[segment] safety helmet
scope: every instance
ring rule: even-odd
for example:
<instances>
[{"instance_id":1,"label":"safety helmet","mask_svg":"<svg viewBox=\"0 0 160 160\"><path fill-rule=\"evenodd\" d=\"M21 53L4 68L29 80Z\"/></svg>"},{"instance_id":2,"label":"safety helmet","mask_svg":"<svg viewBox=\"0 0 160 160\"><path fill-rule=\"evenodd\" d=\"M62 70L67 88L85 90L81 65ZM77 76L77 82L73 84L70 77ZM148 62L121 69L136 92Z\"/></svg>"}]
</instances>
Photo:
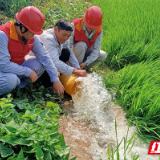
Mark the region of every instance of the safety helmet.
<instances>
[{"instance_id":1,"label":"safety helmet","mask_svg":"<svg viewBox=\"0 0 160 160\"><path fill-rule=\"evenodd\" d=\"M97 6L93 6L89 8L86 12L84 17L86 25L90 28L93 29L97 29L101 27L102 25L102 17L103 17L101 9Z\"/></svg>"},{"instance_id":2,"label":"safety helmet","mask_svg":"<svg viewBox=\"0 0 160 160\"><path fill-rule=\"evenodd\" d=\"M38 35L42 34L43 32L42 28L44 23L44 16L39 9L38 9L33 6L29 6L22 8L16 15L16 17L15 15L17 21L18 21L22 24L31 32Z\"/></svg>"}]
</instances>

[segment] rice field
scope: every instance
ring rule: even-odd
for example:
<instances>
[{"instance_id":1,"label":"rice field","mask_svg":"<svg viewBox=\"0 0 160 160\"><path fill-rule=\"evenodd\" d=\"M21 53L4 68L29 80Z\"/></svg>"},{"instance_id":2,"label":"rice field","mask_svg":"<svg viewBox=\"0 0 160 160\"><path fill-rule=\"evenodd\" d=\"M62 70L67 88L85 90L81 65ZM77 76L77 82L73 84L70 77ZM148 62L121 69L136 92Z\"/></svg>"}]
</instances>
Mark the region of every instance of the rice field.
<instances>
[{"instance_id":1,"label":"rice field","mask_svg":"<svg viewBox=\"0 0 160 160\"><path fill-rule=\"evenodd\" d=\"M160 1L158 0L112 0L92 0L92 5L98 5L102 9L103 13L103 29L104 33L102 47L108 54L108 58L106 59L106 63L111 69L118 70L122 68L126 65L148 60L152 60L158 58L160 54L160 46L159 42L160 28L160 14L159 10L160 6Z\"/></svg>"},{"instance_id":2,"label":"rice field","mask_svg":"<svg viewBox=\"0 0 160 160\"><path fill-rule=\"evenodd\" d=\"M97 5L102 9L103 15L103 32L104 30L103 40L101 48L107 52L108 56L105 62L105 64L109 67L111 71L105 76L104 81L108 90L115 94L116 102L125 110L128 121L130 125L135 125L137 129L137 132L140 138L149 143L152 140L159 140L160 136L160 126L159 122L160 118L160 108L159 110L160 102L160 45L159 41L160 33L160 14L159 10L160 6L160 0L113 0L115 1L109 0L104 1L102 0L92 0L93 5Z\"/></svg>"}]
</instances>

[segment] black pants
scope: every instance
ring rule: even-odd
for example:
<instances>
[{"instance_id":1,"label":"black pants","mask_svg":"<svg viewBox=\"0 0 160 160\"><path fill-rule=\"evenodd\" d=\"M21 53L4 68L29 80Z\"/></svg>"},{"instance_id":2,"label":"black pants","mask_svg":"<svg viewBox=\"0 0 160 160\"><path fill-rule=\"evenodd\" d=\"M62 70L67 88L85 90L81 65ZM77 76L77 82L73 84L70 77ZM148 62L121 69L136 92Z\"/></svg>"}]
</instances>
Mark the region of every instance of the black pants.
<instances>
[{"instance_id":1,"label":"black pants","mask_svg":"<svg viewBox=\"0 0 160 160\"><path fill-rule=\"evenodd\" d=\"M45 88L47 88L51 86L53 86L53 82L51 82L50 78L47 72L46 71L40 76L41 77L37 80L40 81ZM60 54L59 60L63 61L65 64L69 59L70 55L70 51L69 53L68 49L62 49L61 56Z\"/></svg>"}]
</instances>

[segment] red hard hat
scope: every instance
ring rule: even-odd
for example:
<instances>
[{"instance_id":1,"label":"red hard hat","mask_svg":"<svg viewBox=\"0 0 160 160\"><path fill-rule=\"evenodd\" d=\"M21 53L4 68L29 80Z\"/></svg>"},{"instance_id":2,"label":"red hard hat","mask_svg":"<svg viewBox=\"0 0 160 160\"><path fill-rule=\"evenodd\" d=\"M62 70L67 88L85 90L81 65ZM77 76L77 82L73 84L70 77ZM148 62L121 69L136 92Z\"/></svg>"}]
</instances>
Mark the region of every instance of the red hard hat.
<instances>
[{"instance_id":1,"label":"red hard hat","mask_svg":"<svg viewBox=\"0 0 160 160\"><path fill-rule=\"evenodd\" d=\"M90 28L93 29L97 29L101 27L102 25L102 17L103 17L101 9L97 6L93 6L89 8L86 12L84 17L86 25Z\"/></svg>"},{"instance_id":2,"label":"red hard hat","mask_svg":"<svg viewBox=\"0 0 160 160\"><path fill-rule=\"evenodd\" d=\"M39 9L38 9L33 6L29 6L22 8L16 15L16 20L20 22L22 24L31 32L38 35L42 34L43 32L42 28L44 23L44 16Z\"/></svg>"}]
</instances>

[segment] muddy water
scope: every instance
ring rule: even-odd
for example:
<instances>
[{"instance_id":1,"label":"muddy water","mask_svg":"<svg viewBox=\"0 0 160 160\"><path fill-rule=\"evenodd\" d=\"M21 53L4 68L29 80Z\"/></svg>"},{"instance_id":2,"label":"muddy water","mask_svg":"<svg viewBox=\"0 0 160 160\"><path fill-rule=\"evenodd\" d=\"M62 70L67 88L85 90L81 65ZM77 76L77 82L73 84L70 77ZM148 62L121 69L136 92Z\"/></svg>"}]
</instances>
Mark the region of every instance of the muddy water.
<instances>
[{"instance_id":1,"label":"muddy water","mask_svg":"<svg viewBox=\"0 0 160 160\"><path fill-rule=\"evenodd\" d=\"M115 150L117 145L115 127L115 119L117 124L118 141L120 142L124 136L126 137L128 128L127 123L123 109L116 105L111 102L112 97L111 97L110 93L106 90L101 78L95 73L88 74L87 78L79 78L75 81L80 81L82 82L80 86L77 87L81 88L80 93L78 92L72 97L73 101L66 101L66 104L64 104L65 109L67 110L70 116L69 118L61 117L60 132L64 134L65 140L67 145L71 146L70 158L77 156L77 160L100 160L100 159L104 160L108 160L107 153L107 148L112 145L113 149ZM147 154L149 146L140 141L135 135L135 143L131 151L127 156L127 160L132 160L134 154L140 155L139 160L158 160L159 158L157 155L151 156ZM124 145L123 141L119 148L120 156L120 160L124 158ZM134 127L130 127L129 130L128 136L127 138L130 139L134 133L136 131ZM115 153L115 159L117 159Z\"/></svg>"}]
</instances>

